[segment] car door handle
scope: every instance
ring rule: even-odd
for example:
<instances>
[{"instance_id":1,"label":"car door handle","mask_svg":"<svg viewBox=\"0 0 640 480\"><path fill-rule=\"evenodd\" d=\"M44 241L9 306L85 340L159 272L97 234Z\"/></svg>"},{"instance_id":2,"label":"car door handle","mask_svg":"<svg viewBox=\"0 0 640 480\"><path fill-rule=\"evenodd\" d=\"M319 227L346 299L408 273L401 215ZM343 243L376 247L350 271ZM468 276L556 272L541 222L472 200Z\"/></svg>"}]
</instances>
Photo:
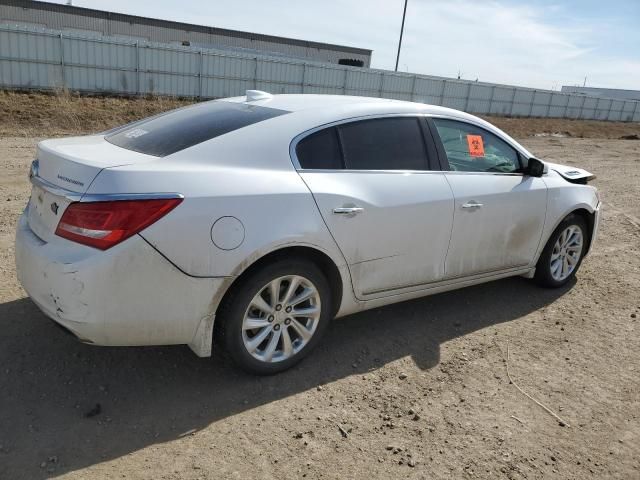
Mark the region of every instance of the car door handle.
<instances>
[{"instance_id":1,"label":"car door handle","mask_svg":"<svg viewBox=\"0 0 640 480\"><path fill-rule=\"evenodd\" d=\"M364 208L360 207L338 207L333 209L333 213L336 214L347 216L353 216L360 213L364 211Z\"/></svg>"},{"instance_id":2,"label":"car door handle","mask_svg":"<svg viewBox=\"0 0 640 480\"><path fill-rule=\"evenodd\" d=\"M471 209L480 208L484 205L483 204L475 202L476 201L471 201L462 205L462 208L465 209Z\"/></svg>"}]
</instances>

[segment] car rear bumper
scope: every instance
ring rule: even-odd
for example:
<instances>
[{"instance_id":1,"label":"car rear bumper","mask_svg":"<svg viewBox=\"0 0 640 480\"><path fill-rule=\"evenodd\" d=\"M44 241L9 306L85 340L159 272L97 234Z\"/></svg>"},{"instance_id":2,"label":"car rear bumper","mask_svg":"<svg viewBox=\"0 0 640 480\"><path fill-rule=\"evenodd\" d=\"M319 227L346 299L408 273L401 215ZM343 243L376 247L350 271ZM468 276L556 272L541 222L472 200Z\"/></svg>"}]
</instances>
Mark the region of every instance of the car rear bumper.
<instances>
[{"instance_id":1,"label":"car rear bumper","mask_svg":"<svg viewBox=\"0 0 640 480\"><path fill-rule=\"evenodd\" d=\"M210 339L198 338L203 335L210 335L217 299L229 279L215 278L196 278L185 275L162 256L142 238L136 235L106 251L86 247L61 238L45 243L30 230L24 213L18 222L15 251L18 279L31 298L44 313L83 341L100 345L148 345L195 344L210 348Z\"/></svg>"}]
</instances>

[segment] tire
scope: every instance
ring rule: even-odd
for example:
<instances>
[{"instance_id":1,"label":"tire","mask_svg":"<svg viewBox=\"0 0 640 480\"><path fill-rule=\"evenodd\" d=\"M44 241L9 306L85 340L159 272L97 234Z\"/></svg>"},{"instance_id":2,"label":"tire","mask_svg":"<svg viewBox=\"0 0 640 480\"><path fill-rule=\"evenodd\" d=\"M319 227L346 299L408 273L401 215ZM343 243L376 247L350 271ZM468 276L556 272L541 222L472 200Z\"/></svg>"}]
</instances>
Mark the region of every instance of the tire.
<instances>
[{"instance_id":1,"label":"tire","mask_svg":"<svg viewBox=\"0 0 640 480\"><path fill-rule=\"evenodd\" d=\"M332 296L328 281L320 269L313 263L304 259L293 258L276 261L261 268L240 281L223 301L216 323L220 326L216 330L217 340L238 367L252 374L267 375L279 373L292 367L309 354L320 341L330 322L332 314ZM272 295L279 284L278 301L273 301ZM305 313L301 316L295 315L296 311ZM311 295L297 304L292 303Z\"/></svg>"},{"instance_id":2,"label":"tire","mask_svg":"<svg viewBox=\"0 0 640 480\"><path fill-rule=\"evenodd\" d=\"M587 248L588 234L585 220L580 215L570 214L556 228L549 239L537 263L534 279L539 285L549 288L558 288L563 286L574 278L581 264ZM572 258L575 263L571 264Z\"/></svg>"}]
</instances>

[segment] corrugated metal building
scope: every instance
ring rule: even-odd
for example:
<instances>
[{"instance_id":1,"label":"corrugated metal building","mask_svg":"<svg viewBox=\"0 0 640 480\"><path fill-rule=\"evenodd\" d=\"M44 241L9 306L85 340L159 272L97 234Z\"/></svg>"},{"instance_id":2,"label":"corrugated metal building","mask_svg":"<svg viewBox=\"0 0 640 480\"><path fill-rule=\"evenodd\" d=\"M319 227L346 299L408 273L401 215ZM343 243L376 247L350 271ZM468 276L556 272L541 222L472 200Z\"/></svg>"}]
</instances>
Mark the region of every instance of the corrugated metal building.
<instances>
[{"instance_id":1,"label":"corrugated metal building","mask_svg":"<svg viewBox=\"0 0 640 480\"><path fill-rule=\"evenodd\" d=\"M5 24L53 29L90 35L122 36L128 39L196 46L204 48L230 49L337 64L340 60L361 61L363 67L370 67L372 50L251 33L137 16L45 2L24 0L0 0L0 24Z\"/></svg>"},{"instance_id":2,"label":"corrugated metal building","mask_svg":"<svg viewBox=\"0 0 640 480\"><path fill-rule=\"evenodd\" d=\"M627 100L633 100L640 101L640 90L615 89L591 87L569 86L562 86L561 92L565 93L580 94L591 96Z\"/></svg>"}]
</instances>

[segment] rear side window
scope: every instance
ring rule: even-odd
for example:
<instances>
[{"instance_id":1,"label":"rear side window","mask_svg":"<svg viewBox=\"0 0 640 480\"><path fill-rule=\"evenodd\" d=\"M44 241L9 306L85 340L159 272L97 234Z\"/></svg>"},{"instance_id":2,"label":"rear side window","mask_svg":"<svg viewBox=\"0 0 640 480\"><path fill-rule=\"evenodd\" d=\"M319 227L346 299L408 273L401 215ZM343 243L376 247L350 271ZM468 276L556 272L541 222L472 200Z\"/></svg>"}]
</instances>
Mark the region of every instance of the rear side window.
<instances>
[{"instance_id":1,"label":"rear side window","mask_svg":"<svg viewBox=\"0 0 640 480\"><path fill-rule=\"evenodd\" d=\"M338 139L336 127L332 127L318 131L302 139L296 146L296 155L302 169L343 169L342 156Z\"/></svg>"},{"instance_id":2,"label":"rear side window","mask_svg":"<svg viewBox=\"0 0 640 480\"><path fill-rule=\"evenodd\" d=\"M344 124L338 126L344 157L345 168L350 169L363 170L427 170L427 157L424 140L418 118L412 117L396 117L360 121Z\"/></svg>"},{"instance_id":3,"label":"rear side window","mask_svg":"<svg viewBox=\"0 0 640 480\"><path fill-rule=\"evenodd\" d=\"M116 130L105 137L108 142L123 148L150 155L161 157L166 156L233 131L289 112L282 110L240 103L217 101L211 101L176 110L138 122L126 127Z\"/></svg>"}]
</instances>

